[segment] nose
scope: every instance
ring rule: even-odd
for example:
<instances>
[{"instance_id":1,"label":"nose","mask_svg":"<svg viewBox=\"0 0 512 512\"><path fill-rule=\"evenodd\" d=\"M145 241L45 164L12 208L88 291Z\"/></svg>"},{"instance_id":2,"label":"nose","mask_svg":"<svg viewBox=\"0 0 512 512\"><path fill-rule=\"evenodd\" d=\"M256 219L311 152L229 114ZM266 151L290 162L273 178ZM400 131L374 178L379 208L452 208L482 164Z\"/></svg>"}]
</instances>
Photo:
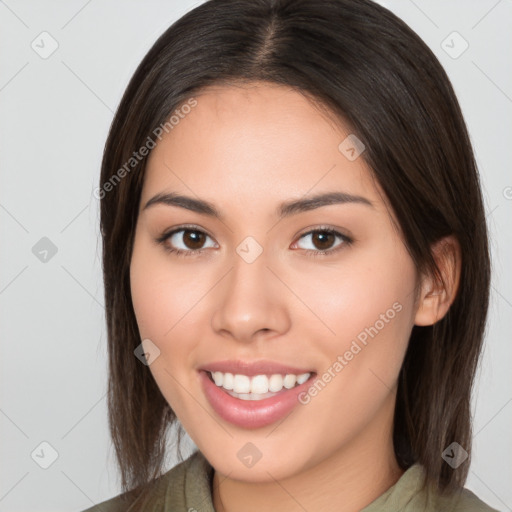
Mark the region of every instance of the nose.
<instances>
[{"instance_id":1,"label":"nose","mask_svg":"<svg viewBox=\"0 0 512 512\"><path fill-rule=\"evenodd\" d=\"M290 293L279 277L280 270L269 262L264 251L258 258L251 262L246 261L236 253L231 260L232 266L231 270L216 288L215 307L211 322L212 329L218 334L244 343L252 341L260 337L272 337L286 333L290 326L290 317L288 303L292 298Z\"/></svg>"}]
</instances>

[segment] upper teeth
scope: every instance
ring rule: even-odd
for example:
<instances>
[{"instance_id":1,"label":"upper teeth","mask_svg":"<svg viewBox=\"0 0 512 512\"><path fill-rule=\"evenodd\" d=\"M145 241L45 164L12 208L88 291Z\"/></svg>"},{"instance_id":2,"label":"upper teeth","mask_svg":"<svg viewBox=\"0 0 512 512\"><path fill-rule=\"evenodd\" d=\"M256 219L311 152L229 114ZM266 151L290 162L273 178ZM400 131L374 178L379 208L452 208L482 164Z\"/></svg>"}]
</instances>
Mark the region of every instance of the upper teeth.
<instances>
[{"instance_id":1,"label":"upper teeth","mask_svg":"<svg viewBox=\"0 0 512 512\"><path fill-rule=\"evenodd\" d=\"M251 377L240 374L225 373L218 371L210 372L216 385L225 389L234 391L236 393L251 393L264 394L269 392L276 392L281 391L283 387L289 389L293 388L296 384L301 384L307 381L312 373L306 373L298 375L290 374L283 375L279 374L273 374L269 377L266 375L258 375Z\"/></svg>"}]
</instances>

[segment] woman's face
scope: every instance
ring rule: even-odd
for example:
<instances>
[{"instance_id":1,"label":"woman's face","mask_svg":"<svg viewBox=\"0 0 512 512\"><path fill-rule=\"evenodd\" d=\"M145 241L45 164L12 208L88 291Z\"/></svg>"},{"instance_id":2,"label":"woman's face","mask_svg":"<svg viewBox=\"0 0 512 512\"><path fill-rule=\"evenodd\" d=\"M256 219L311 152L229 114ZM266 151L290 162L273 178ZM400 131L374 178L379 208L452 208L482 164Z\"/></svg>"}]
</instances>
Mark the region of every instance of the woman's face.
<instances>
[{"instance_id":1,"label":"woman's face","mask_svg":"<svg viewBox=\"0 0 512 512\"><path fill-rule=\"evenodd\" d=\"M149 157L142 193L131 266L131 292L141 338L150 357L149 368L162 393L199 449L220 473L241 480L262 481L294 475L332 457L341 456L351 465L379 451L391 436L396 384L415 316L414 291L418 274L362 157L357 157L361 147L300 94L282 86L256 83L251 88L214 87L196 96L197 104L160 141ZM191 201L177 203L169 200L146 205L156 195L187 196ZM264 360L276 366L251 367L234 366L237 362L256 363ZM341 195L331 205L313 198L334 193ZM246 400L229 395L258 391L257 400ZM208 369L216 370L217 385L208 379ZM205 201L213 208L192 208ZM263 395L269 385L274 399ZM169 251L170 247L183 251L183 256ZM156 240L167 234L167 239L160 243Z\"/></svg>"}]
</instances>

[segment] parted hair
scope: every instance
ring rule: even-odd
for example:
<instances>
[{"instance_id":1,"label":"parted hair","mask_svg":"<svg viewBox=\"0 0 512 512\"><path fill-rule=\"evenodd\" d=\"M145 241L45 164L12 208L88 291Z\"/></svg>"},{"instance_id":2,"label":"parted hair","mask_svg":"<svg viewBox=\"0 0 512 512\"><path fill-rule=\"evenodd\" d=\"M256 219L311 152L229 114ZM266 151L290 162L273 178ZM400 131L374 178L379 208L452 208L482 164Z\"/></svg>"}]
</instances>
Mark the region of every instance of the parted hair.
<instances>
[{"instance_id":1,"label":"parted hair","mask_svg":"<svg viewBox=\"0 0 512 512\"><path fill-rule=\"evenodd\" d=\"M108 352L108 414L109 426L124 493L140 503L162 471L165 460L169 427L179 423L148 369L133 353L141 341L131 299L129 269L147 156L138 156L136 164L125 165L142 146L157 143L158 127L166 125L173 113L207 86L263 81L294 88L347 124L366 147L361 156L383 190L401 228L403 240L418 271L441 277L431 250L435 241L452 234L461 246L460 286L446 315L432 326L414 326L399 376L392 437L397 461L404 470L418 462L425 468L425 484L433 484L440 492L452 492L465 485L470 459L454 470L440 455L455 440L471 455L472 434L470 401L484 336L489 299L490 265L487 228L478 171L465 122L449 78L432 51L411 28L387 9L369 0L207 0L175 21L155 42L134 72L115 113L104 149L100 181L100 215ZM183 460L179 447L183 429L178 425L178 457Z\"/></svg>"}]
</instances>

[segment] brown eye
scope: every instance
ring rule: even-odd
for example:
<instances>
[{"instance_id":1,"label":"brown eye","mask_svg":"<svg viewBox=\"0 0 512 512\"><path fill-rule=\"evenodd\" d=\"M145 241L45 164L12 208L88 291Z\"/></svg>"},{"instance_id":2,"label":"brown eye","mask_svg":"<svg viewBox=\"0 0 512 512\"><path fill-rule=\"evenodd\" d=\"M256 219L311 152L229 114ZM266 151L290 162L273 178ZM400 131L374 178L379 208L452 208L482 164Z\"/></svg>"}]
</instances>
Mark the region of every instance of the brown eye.
<instances>
[{"instance_id":1,"label":"brown eye","mask_svg":"<svg viewBox=\"0 0 512 512\"><path fill-rule=\"evenodd\" d=\"M191 228L180 228L163 235L157 240L160 243L164 244L167 250L181 254L196 254L200 252L205 248L204 245L207 239L212 239L207 234L200 230ZM215 244L212 244L208 247L215 247Z\"/></svg>"},{"instance_id":2,"label":"brown eye","mask_svg":"<svg viewBox=\"0 0 512 512\"><path fill-rule=\"evenodd\" d=\"M335 236L331 233L325 232L319 231L321 232L315 232L312 237L312 241L316 248L323 250L330 249L335 241Z\"/></svg>"},{"instance_id":3,"label":"brown eye","mask_svg":"<svg viewBox=\"0 0 512 512\"><path fill-rule=\"evenodd\" d=\"M192 230L183 230L184 234L182 237L183 242L187 248L194 250L200 249L204 242L205 238L205 234L201 232Z\"/></svg>"},{"instance_id":4,"label":"brown eye","mask_svg":"<svg viewBox=\"0 0 512 512\"><path fill-rule=\"evenodd\" d=\"M323 228L310 231L302 235L299 240L306 240L310 238L310 247L298 247L306 250L307 252L313 255L319 255L333 253L340 249L345 245L350 245L352 239L347 236L342 234L335 230L330 228ZM336 238L340 239L340 243L336 244Z\"/></svg>"}]
</instances>

